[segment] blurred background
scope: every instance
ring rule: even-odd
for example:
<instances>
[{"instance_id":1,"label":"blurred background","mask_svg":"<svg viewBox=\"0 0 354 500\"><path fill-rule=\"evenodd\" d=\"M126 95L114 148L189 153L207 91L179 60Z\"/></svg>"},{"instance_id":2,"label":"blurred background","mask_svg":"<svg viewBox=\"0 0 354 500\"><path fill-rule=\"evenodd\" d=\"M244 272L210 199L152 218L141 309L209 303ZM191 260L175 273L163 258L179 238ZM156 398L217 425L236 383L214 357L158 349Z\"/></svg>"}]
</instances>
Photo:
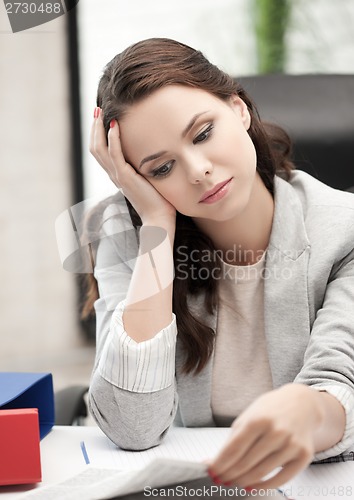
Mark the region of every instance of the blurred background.
<instances>
[{"instance_id":1,"label":"blurred background","mask_svg":"<svg viewBox=\"0 0 354 500\"><path fill-rule=\"evenodd\" d=\"M174 2L159 0L80 0L77 6L68 13L50 22L22 32L12 33L4 3L0 4L0 106L1 111L0 214L1 241L0 274L0 371L49 371L53 373L56 390L70 384L88 383L94 356L94 336L91 325L82 324L79 317L80 292L75 275L63 270L59 257L54 226L59 213L87 198L106 196L114 191L114 187L88 152L88 141L95 103L96 88L103 66L115 55L133 42L150 37L167 37L179 40L201 50L214 63L236 78L262 74L354 74L354 0L220 0L181 0Z\"/></svg>"}]
</instances>

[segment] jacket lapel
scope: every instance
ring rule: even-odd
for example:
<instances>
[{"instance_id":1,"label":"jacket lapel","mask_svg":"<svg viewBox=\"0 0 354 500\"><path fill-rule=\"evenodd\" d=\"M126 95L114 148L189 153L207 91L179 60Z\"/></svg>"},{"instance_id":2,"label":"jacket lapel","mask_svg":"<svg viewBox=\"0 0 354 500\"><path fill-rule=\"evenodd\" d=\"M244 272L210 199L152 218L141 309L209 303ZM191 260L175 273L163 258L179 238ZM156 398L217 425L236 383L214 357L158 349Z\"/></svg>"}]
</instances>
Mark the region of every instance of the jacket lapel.
<instances>
[{"instance_id":1,"label":"jacket lapel","mask_svg":"<svg viewBox=\"0 0 354 500\"><path fill-rule=\"evenodd\" d=\"M184 358L181 342L177 341L176 352L176 376L178 388L179 404L179 411L180 417L184 426L194 427L207 426L211 427L216 426L212 415L211 404L211 394L213 355L210 358L205 368L199 374L193 375L186 375L182 373ZM204 293L197 296L188 296L188 305L193 315L202 319L204 323L211 327L216 331L217 319L217 312L213 315L206 313L204 305Z\"/></svg>"},{"instance_id":2,"label":"jacket lapel","mask_svg":"<svg viewBox=\"0 0 354 500\"><path fill-rule=\"evenodd\" d=\"M266 255L264 282L264 306L265 332L274 388L279 387L285 383L293 381L303 363L303 357L309 338L310 331L308 289L308 266L310 251L310 246L304 223L304 216L301 202L291 185L279 177L275 177L275 208L271 236Z\"/></svg>"}]
</instances>

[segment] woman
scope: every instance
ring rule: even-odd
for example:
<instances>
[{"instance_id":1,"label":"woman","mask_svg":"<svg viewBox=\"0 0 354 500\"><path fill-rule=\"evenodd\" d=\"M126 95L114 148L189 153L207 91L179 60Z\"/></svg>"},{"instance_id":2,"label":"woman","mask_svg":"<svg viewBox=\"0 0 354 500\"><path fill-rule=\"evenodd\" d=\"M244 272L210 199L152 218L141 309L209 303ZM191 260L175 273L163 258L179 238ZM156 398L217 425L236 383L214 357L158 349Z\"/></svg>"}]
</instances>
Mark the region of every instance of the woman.
<instances>
[{"instance_id":1,"label":"woman","mask_svg":"<svg viewBox=\"0 0 354 500\"><path fill-rule=\"evenodd\" d=\"M97 322L97 356L90 389L90 408L100 427L119 446L129 449L145 449L159 444L172 423L188 426L232 425L231 439L210 465L209 472L216 482L244 487L274 487L285 483L314 459L321 459L341 453L353 442L354 358L354 196L329 188L303 172L293 171L289 156L290 143L284 131L261 123L254 105L241 86L189 46L167 39L148 39L126 49L108 64L100 81L91 137L91 152L121 191L103 209L95 271L99 295L91 294L86 305L87 312L94 299ZM270 479L262 479L279 465L281 469Z\"/></svg>"}]
</instances>

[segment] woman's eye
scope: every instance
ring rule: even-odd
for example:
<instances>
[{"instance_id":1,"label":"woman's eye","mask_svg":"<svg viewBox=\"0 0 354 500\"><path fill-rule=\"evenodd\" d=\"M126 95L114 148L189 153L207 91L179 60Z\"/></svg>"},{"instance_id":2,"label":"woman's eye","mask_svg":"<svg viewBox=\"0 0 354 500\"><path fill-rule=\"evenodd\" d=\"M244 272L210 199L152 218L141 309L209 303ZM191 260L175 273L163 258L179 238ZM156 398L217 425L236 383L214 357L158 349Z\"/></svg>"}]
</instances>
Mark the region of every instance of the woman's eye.
<instances>
[{"instance_id":1,"label":"woman's eye","mask_svg":"<svg viewBox=\"0 0 354 500\"><path fill-rule=\"evenodd\" d=\"M167 163L156 169L152 171L152 176L155 177L162 177L168 175L168 174L172 168L173 162L171 161Z\"/></svg>"},{"instance_id":2,"label":"woman's eye","mask_svg":"<svg viewBox=\"0 0 354 500\"><path fill-rule=\"evenodd\" d=\"M204 130L198 135L196 137L193 141L193 144L200 143L198 142L203 142L208 139L211 134L213 128L213 124L209 124L207 128Z\"/></svg>"}]
</instances>

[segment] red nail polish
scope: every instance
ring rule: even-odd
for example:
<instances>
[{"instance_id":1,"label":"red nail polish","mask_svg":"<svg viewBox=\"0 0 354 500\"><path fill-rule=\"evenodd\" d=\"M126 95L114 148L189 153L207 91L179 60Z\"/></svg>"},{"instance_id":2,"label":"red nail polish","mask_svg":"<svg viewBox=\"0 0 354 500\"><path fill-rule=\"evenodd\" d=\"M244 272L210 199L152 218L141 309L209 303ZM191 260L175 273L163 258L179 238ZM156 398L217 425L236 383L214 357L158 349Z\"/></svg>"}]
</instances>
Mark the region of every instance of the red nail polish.
<instances>
[{"instance_id":1,"label":"red nail polish","mask_svg":"<svg viewBox=\"0 0 354 500\"><path fill-rule=\"evenodd\" d=\"M115 120L112 119L110 122L110 128L113 128L115 125Z\"/></svg>"},{"instance_id":2,"label":"red nail polish","mask_svg":"<svg viewBox=\"0 0 354 500\"><path fill-rule=\"evenodd\" d=\"M215 482L215 480L218 480L218 478L212 470L208 468L207 471L208 474L211 479Z\"/></svg>"},{"instance_id":3,"label":"red nail polish","mask_svg":"<svg viewBox=\"0 0 354 500\"><path fill-rule=\"evenodd\" d=\"M250 492L254 490L254 488L250 487L246 487L244 488L246 492Z\"/></svg>"},{"instance_id":4,"label":"red nail polish","mask_svg":"<svg viewBox=\"0 0 354 500\"><path fill-rule=\"evenodd\" d=\"M224 486L228 486L227 487L232 485L232 482L230 481L228 481L224 483Z\"/></svg>"}]
</instances>

